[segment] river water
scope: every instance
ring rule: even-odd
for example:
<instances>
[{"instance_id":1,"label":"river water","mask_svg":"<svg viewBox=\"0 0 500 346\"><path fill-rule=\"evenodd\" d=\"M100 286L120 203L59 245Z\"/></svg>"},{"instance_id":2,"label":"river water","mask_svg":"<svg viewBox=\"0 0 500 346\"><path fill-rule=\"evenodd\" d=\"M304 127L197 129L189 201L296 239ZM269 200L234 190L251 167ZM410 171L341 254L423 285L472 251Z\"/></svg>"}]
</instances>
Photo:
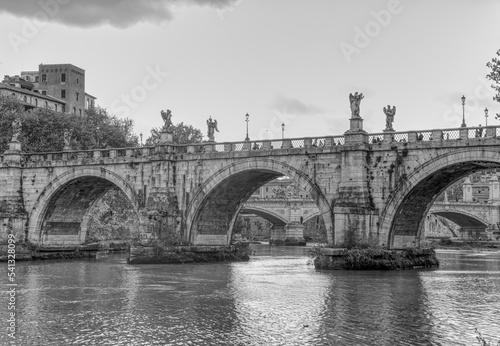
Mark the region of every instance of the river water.
<instances>
[{"instance_id":1,"label":"river water","mask_svg":"<svg viewBox=\"0 0 500 346\"><path fill-rule=\"evenodd\" d=\"M103 260L89 260L22 262L16 263L17 295L16 305L17 329L15 341L6 335L7 319L7 287L3 286L0 324L2 332L0 339L2 345L323 345L477 345L475 327L494 345L500 339L500 253L438 252L441 267L437 270L391 271L320 271L308 264L307 247L273 247L266 245L254 245L255 253L249 262L175 265L126 265L126 255L113 255Z\"/></svg>"}]
</instances>

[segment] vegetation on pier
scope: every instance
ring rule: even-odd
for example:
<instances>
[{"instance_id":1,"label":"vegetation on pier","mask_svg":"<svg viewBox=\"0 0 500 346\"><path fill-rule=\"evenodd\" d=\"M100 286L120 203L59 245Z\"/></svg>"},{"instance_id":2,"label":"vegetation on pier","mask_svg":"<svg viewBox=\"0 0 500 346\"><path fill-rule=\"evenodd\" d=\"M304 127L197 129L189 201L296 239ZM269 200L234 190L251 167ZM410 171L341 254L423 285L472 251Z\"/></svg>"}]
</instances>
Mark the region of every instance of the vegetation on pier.
<instances>
[{"instance_id":1,"label":"vegetation on pier","mask_svg":"<svg viewBox=\"0 0 500 346\"><path fill-rule=\"evenodd\" d=\"M309 254L314 260L315 269L346 270L390 270L439 267L439 263L434 250L431 248L411 248L399 250L389 250L382 248L379 244L378 240L373 237L361 235L357 221L349 224L345 232L344 242L340 247L331 245L324 247L315 247Z\"/></svg>"}]
</instances>

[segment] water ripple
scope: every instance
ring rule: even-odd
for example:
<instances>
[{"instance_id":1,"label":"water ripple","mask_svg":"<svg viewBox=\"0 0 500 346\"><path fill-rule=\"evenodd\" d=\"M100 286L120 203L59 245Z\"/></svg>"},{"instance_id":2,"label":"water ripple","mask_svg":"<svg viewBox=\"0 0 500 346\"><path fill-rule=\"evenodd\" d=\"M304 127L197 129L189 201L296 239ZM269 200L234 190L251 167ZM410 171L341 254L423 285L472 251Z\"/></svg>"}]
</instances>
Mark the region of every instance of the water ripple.
<instances>
[{"instance_id":1,"label":"water ripple","mask_svg":"<svg viewBox=\"0 0 500 346\"><path fill-rule=\"evenodd\" d=\"M478 256L465 253L440 253L441 269L433 271L353 272L317 271L307 263L307 249L263 246L255 248L257 255L250 262L191 265L164 265L130 266L119 256L96 262L87 260L61 262L55 261L19 263L16 269L19 285L16 310L18 319L17 345L338 345L472 345L477 343L475 327L492 343L500 339L499 312L500 308L500 254L494 253ZM0 314L7 316L6 305L2 303ZM6 329L6 321L2 317L0 327ZM3 299L7 299L5 286L1 294ZM0 344L9 345L3 338Z\"/></svg>"}]
</instances>

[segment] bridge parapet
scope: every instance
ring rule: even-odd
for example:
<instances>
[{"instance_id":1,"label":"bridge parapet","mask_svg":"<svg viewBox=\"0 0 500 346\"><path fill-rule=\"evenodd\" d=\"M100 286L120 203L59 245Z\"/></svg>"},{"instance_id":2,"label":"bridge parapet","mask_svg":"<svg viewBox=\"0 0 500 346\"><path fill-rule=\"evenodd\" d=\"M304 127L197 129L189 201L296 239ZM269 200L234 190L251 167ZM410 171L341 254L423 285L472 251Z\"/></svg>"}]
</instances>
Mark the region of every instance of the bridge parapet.
<instances>
[{"instance_id":1,"label":"bridge parapet","mask_svg":"<svg viewBox=\"0 0 500 346\"><path fill-rule=\"evenodd\" d=\"M221 153L258 151L263 152L273 151L280 152L287 152L292 149L322 148L326 149L336 147L344 144L344 136L333 136L329 137L315 137L275 140L250 141L234 142L212 143L208 142L193 144L169 145L163 145L143 147L79 150L52 152L23 153L24 163L51 162L63 162L68 163L72 161L91 160L113 160L119 158L125 159L130 158L140 159L141 158L152 158L161 154L172 154L177 155ZM0 156L1 162L3 162L3 156Z\"/></svg>"},{"instance_id":2,"label":"bridge parapet","mask_svg":"<svg viewBox=\"0 0 500 346\"><path fill-rule=\"evenodd\" d=\"M265 152L281 152L292 149L305 148L331 149L345 144L345 136L331 136L249 141L215 143L209 142L191 144L150 146L146 147L100 149L31 153L23 154L25 162L56 161L72 161L84 159L91 159L101 160L121 158L140 158L153 157L159 154L200 154L242 152L254 152L258 151ZM500 126L454 128L417 131L389 132L368 134L368 144L414 143L423 142L441 143L452 146L461 145L466 141L490 138L500 138ZM0 155L0 163L4 163L4 157Z\"/></svg>"},{"instance_id":3,"label":"bridge parapet","mask_svg":"<svg viewBox=\"0 0 500 346\"><path fill-rule=\"evenodd\" d=\"M284 150L296 148L310 148L315 147L330 148L339 145L343 145L345 140L343 136L325 136L321 137L314 137L283 139L275 139L251 141L232 142L212 143L207 142L203 143L175 145L175 152L180 154L187 153L200 153L223 152L257 151L265 151Z\"/></svg>"},{"instance_id":4,"label":"bridge parapet","mask_svg":"<svg viewBox=\"0 0 500 346\"><path fill-rule=\"evenodd\" d=\"M403 142L412 143L424 141L443 141L464 140L484 138L492 138L500 136L500 126L493 126L483 127L480 126L476 127L456 128L440 129L436 129L417 131L390 132L376 133L369 134L369 144L384 142Z\"/></svg>"}]
</instances>

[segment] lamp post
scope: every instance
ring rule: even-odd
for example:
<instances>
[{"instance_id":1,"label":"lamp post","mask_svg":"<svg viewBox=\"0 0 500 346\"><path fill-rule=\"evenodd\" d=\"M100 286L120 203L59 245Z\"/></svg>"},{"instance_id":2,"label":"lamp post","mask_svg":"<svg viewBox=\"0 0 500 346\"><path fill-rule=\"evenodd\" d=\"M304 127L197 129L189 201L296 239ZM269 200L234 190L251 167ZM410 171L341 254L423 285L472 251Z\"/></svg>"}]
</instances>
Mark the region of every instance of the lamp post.
<instances>
[{"instance_id":1,"label":"lamp post","mask_svg":"<svg viewBox=\"0 0 500 346\"><path fill-rule=\"evenodd\" d=\"M248 130L249 115L248 112L245 116L246 126L246 136L245 140L247 141L251 140L249 139Z\"/></svg>"},{"instance_id":2,"label":"lamp post","mask_svg":"<svg viewBox=\"0 0 500 346\"><path fill-rule=\"evenodd\" d=\"M284 139L284 135L285 125L284 123L281 124L282 132L282 139Z\"/></svg>"},{"instance_id":3,"label":"lamp post","mask_svg":"<svg viewBox=\"0 0 500 346\"><path fill-rule=\"evenodd\" d=\"M143 144L143 135L141 131L140 136L140 145L142 148Z\"/></svg>"},{"instance_id":4,"label":"lamp post","mask_svg":"<svg viewBox=\"0 0 500 346\"><path fill-rule=\"evenodd\" d=\"M488 118L488 108L485 108L484 113L485 111L485 116L486 126L488 126L487 120Z\"/></svg>"},{"instance_id":5,"label":"lamp post","mask_svg":"<svg viewBox=\"0 0 500 346\"><path fill-rule=\"evenodd\" d=\"M463 121L461 127L466 127L465 118L465 114L464 109L466 97L463 95L461 98L462 103L463 107Z\"/></svg>"}]
</instances>

